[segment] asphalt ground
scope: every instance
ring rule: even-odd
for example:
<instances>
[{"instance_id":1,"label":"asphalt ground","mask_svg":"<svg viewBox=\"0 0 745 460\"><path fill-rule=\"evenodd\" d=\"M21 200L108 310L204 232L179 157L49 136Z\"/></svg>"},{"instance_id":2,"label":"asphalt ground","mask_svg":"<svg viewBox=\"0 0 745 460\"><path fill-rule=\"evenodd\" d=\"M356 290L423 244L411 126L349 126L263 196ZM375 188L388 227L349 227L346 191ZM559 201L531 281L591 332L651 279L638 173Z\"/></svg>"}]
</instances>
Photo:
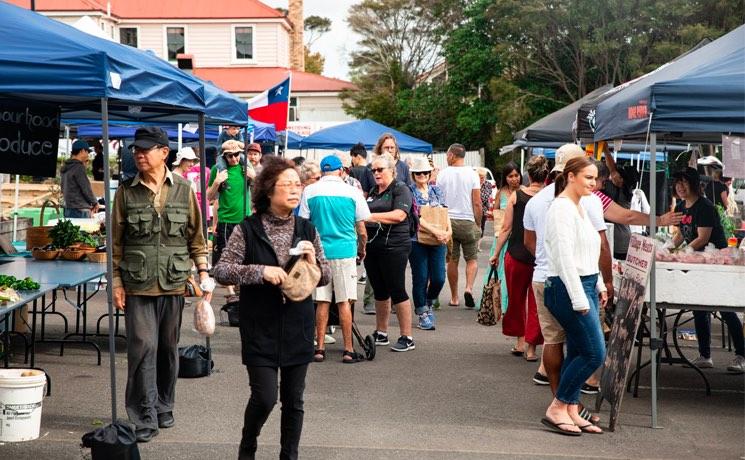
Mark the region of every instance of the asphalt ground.
<instances>
[{"instance_id":1,"label":"asphalt ground","mask_svg":"<svg viewBox=\"0 0 745 460\"><path fill-rule=\"evenodd\" d=\"M694 372L679 365L663 365L660 372L659 429L650 428L650 370L643 371L638 399L625 394L616 432L570 438L546 431L539 422L551 398L549 387L534 385L531 379L538 366L508 353L514 340L501 335L501 325L487 328L476 323L476 312L447 306L449 292L447 284L440 297L443 306L437 313L437 331L413 330L417 349L406 353L391 353L387 347L378 347L375 360L351 365L341 364L341 331L334 333L339 343L328 346L327 361L310 366L305 394L305 419L299 457L306 459L422 459L443 460L595 458L686 458L729 459L745 456L745 378L726 373L726 365L733 355L720 347L719 327L713 327L713 357L716 368L704 370L712 385L712 395L706 397L701 379ZM153 441L138 445L143 459L236 459L244 409L249 395L247 373L240 361L240 340L237 328L220 325L211 341L216 371L208 378L178 380L174 427L161 432ZM53 378L53 395L44 400L40 439L21 443L0 443L0 459L89 459L89 450L79 448L81 435L111 420L110 379L106 337L96 339L104 351L102 366L96 366L95 355L88 346L67 346L61 358L58 345L38 344L37 365L45 368ZM277 458L279 453L279 404L268 420L259 440L258 458ZM127 369L124 341L117 338L116 356L118 416L126 419L123 402ZM186 306L180 344L204 343L191 327L192 307ZM105 310L105 296L101 292L90 303L89 325ZM364 335L374 330L374 316L362 315L358 302L356 323ZM479 292L487 261L489 241L483 240L477 287ZM61 335L61 321L51 318L48 335ZM685 342L687 355L695 357L695 342ZM72 307L61 304L59 309L74 319ZM600 412L603 427L608 419L607 403ZM216 292L215 311L219 311L222 291ZM398 329L393 317L390 330L393 337ZM594 406L594 397L585 396L584 402ZM23 358L15 355L14 364Z\"/></svg>"}]
</instances>

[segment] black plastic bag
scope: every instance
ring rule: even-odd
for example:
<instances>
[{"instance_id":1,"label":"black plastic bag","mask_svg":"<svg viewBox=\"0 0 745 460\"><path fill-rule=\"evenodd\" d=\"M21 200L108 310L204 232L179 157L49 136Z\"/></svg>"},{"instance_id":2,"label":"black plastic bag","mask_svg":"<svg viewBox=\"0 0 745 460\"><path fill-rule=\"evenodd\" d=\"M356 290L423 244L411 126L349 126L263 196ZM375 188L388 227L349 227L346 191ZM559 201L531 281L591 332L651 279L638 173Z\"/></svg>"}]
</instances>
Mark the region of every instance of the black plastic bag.
<instances>
[{"instance_id":1,"label":"black plastic bag","mask_svg":"<svg viewBox=\"0 0 745 460\"><path fill-rule=\"evenodd\" d=\"M110 424L83 435L82 440L82 446L91 449L92 460L140 460L140 454L138 448L134 428L130 423L119 420L116 423Z\"/></svg>"},{"instance_id":2,"label":"black plastic bag","mask_svg":"<svg viewBox=\"0 0 745 460\"><path fill-rule=\"evenodd\" d=\"M210 359L211 355L210 351L205 346L196 344L185 347L179 347L179 369L178 378L194 378L203 377L209 375L211 370L214 366L214 362Z\"/></svg>"}]
</instances>

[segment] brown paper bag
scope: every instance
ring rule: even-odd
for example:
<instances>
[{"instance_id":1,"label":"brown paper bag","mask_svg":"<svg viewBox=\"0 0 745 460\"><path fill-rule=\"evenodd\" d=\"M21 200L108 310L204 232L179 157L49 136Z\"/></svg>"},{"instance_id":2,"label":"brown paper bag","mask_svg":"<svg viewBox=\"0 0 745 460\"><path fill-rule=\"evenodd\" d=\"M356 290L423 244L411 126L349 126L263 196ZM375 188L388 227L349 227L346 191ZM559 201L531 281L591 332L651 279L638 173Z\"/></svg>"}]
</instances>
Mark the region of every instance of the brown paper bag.
<instances>
[{"instance_id":1,"label":"brown paper bag","mask_svg":"<svg viewBox=\"0 0 745 460\"><path fill-rule=\"evenodd\" d=\"M420 206L420 221L422 220L426 221L429 225L434 227L439 230L444 231L449 227L449 220L447 208L443 207L432 207L428 205ZM417 235L417 239L420 244L437 246L443 244L431 234L423 229L420 225Z\"/></svg>"}]
</instances>

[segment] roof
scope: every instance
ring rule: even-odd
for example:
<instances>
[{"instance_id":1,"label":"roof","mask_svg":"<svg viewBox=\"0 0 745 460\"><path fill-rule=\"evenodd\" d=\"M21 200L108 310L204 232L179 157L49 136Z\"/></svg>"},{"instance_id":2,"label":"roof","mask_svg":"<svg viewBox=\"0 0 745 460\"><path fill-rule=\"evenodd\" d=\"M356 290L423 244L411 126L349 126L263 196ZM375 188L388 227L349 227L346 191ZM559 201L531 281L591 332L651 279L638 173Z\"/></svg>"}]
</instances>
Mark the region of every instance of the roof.
<instances>
[{"instance_id":1,"label":"roof","mask_svg":"<svg viewBox=\"0 0 745 460\"><path fill-rule=\"evenodd\" d=\"M259 93L281 82L286 76L289 69L281 67L222 67L218 68L195 68L193 74L204 80L211 81L218 86L232 93ZM306 72L292 71L292 92L338 92L345 89L353 89L357 88L350 82Z\"/></svg>"},{"instance_id":2,"label":"roof","mask_svg":"<svg viewBox=\"0 0 745 460\"><path fill-rule=\"evenodd\" d=\"M284 14L257 0L214 0L206 1L161 0L154 2L150 0L111 0L111 14L119 18L130 19L232 19L236 18L247 19L263 19L270 18L285 19ZM107 12L107 0L35 0L35 10L39 12L62 11L71 11L90 12L94 11ZM30 9L31 0L6 0L13 4L25 8Z\"/></svg>"}]
</instances>

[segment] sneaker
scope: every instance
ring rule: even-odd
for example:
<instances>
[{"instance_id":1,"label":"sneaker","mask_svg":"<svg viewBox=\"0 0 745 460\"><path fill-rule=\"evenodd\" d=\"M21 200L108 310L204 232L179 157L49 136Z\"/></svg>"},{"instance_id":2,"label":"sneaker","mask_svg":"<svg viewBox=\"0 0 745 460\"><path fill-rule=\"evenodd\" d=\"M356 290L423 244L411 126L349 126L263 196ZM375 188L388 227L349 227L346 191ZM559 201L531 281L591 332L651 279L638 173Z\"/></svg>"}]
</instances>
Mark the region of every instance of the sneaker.
<instances>
[{"instance_id":1,"label":"sneaker","mask_svg":"<svg viewBox=\"0 0 745 460\"><path fill-rule=\"evenodd\" d=\"M397 341L391 348L392 351L400 352L404 352L415 349L415 344L412 338L405 336L401 336Z\"/></svg>"},{"instance_id":2,"label":"sneaker","mask_svg":"<svg viewBox=\"0 0 745 460\"><path fill-rule=\"evenodd\" d=\"M433 320L433 316L427 311L426 311L419 315L418 316L418 328L424 330L435 330L435 326Z\"/></svg>"},{"instance_id":3,"label":"sneaker","mask_svg":"<svg viewBox=\"0 0 745 460\"><path fill-rule=\"evenodd\" d=\"M736 355L727 368L729 372L738 374L745 373L745 357L740 355Z\"/></svg>"},{"instance_id":4,"label":"sneaker","mask_svg":"<svg viewBox=\"0 0 745 460\"><path fill-rule=\"evenodd\" d=\"M376 310L374 305L372 304L364 304L363 307L363 313L367 315L374 315L376 314Z\"/></svg>"},{"instance_id":5,"label":"sneaker","mask_svg":"<svg viewBox=\"0 0 745 460\"><path fill-rule=\"evenodd\" d=\"M325 344L334 344L336 343L336 339L332 336L327 334L325 334L324 341Z\"/></svg>"},{"instance_id":6,"label":"sneaker","mask_svg":"<svg viewBox=\"0 0 745 460\"><path fill-rule=\"evenodd\" d=\"M581 388L581 393L591 395L600 393L599 392L599 388L598 386L590 385L586 383L584 383Z\"/></svg>"},{"instance_id":7,"label":"sneaker","mask_svg":"<svg viewBox=\"0 0 745 460\"><path fill-rule=\"evenodd\" d=\"M713 360L710 358L706 358L702 356L699 356L691 362L692 364L700 369L707 368L713 368Z\"/></svg>"},{"instance_id":8,"label":"sneaker","mask_svg":"<svg viewBox=\"0 0 745 460\"><path fill-rule=\"evenodd\" d=\"M550 383L548 377L544 375L537 371L533 377L533 380L536 385L549 385Z\"/></svg>"},{"instance_id":9,"label":"sneaker","mask_svg":"<svg viewBox=\"0 0 745 460\"><path fill-rule=\"evenodd\" d=\"M385 333L375 330L372 335L375 341L376 346L382 346L389 345L390 342L387 333Z\"/></svg>"},{"instance_id":10,"label":"sneaker","mask_svg":"<svg viewBox=\"0 0 745 460\"><path fill-rule=\"evenodd\" d=\"M366 284L367 278L365 275L360 275L362 276L359 276L357 281L359 285L360 284Z\"/></svg>"},{"instance_id":11,"label":"sneaker","mask_svg":"<svg viewBox=\"0 0 745 460\"><path fill-rule=\"evenodd\" d=\"M439 299L434 299L431 304L433 309L435 310L439 310L440 308L440 303Z\"/></svg>"}]
</instances>

